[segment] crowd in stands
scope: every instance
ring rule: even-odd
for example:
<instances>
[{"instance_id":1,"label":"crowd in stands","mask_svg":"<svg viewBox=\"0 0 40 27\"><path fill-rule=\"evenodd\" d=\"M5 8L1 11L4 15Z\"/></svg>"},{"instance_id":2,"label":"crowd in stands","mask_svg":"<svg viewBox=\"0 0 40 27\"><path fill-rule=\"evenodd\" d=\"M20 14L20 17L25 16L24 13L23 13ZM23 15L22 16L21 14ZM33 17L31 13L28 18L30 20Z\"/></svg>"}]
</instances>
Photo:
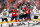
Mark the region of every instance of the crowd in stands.
<instances>
[{"instance_id":1,"label":"crowd in stands","mask_svg":"<svg viewBox=\"0 0 40 27\"><path fill-rule=\"evenodd\" d=\"M32 6L36 6L37 9L40 9L39 6L40 8L40 0L31 0L30 5Z\"/></svg>"}]
</instances>

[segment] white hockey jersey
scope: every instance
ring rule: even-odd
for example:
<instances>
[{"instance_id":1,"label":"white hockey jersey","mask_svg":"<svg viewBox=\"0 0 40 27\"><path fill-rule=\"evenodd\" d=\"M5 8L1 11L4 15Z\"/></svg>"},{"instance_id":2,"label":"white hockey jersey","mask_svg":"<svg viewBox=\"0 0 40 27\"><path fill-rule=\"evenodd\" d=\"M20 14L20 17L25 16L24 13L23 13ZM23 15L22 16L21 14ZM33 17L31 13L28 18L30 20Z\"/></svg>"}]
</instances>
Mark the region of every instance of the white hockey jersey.
<instances>
[{"instance_id":1,"label":"white hockey jersey","mask_svg":"<svg viewBox=\"0 0 40 27\"><path fill-rule=\"evenodd\" d=\"M1 15L2 13L2 18L7 18L8 14L8 11L2 11Z\"/></svg>"},{"instance_id":2,"label":"white hockey jersey","mask_svg":"<svg viewBox=\"0 0 40 27\"><path fill-rule=\"evenodd\" d=\"M38 14L36 7L37 6L32 7L35 8L33 10L34 14Z\"/></svg>"}]
</instances>

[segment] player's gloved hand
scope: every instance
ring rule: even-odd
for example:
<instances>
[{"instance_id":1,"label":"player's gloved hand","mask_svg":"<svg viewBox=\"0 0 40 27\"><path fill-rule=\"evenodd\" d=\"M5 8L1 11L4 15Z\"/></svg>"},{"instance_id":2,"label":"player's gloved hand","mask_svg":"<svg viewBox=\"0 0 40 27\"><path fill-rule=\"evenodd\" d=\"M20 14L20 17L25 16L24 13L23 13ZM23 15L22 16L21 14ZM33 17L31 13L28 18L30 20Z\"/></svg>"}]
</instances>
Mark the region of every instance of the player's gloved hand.
<instances>
[{"instance_id":1,"label":"player's gloved hand","mask_svg":"<svg viewBox=\"0 0 40 27\"><path fill-rule=\"evenodd\" d=\"M25 12L24 14L26 14Z\"/></svg>"}]
</instances>

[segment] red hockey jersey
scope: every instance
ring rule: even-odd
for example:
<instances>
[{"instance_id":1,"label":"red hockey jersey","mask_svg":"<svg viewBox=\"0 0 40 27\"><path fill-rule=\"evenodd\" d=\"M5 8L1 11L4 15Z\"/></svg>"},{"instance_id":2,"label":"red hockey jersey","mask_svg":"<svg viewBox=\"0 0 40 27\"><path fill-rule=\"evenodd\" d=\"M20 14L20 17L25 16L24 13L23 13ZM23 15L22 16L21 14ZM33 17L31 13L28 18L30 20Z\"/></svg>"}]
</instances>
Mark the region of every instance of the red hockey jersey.
<instances>
[{"instance_id":1,"label":"red hockey jersey","mask_svg":"<svg viewBox=\"0 0 40 27\"><path fill-rule=\"evenodd\" d=\"M25 12L26 14L30 14L29 9L26 9Z\"/></svg>"},{"instance_id":2,"label":"red hockey jersey","mask_svg":"<svg viewBox=\"0 0 40 27\"><path fill-rule=\"evenodd\" d=\"M17 16L17 13L13 12L12 11L12 16Z\"/></svg>"}]
</instances>

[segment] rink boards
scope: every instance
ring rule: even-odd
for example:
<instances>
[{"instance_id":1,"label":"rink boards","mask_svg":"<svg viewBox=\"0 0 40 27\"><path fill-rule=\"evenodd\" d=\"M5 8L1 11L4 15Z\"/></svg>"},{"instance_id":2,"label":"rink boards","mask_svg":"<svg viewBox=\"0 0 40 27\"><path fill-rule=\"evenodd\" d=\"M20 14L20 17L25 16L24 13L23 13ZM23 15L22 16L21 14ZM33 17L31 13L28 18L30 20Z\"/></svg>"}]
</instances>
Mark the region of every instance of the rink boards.
<instances>
[{"instance_id":1,"label":"rink boards","mask_svg":"<svg viewBox=\"0 0 40 27\"><path fill-rule=\"evenodd\" d=\"M9 23L11 23L11 20L10 22L11 18L12 17L7 17ZM0 25L2 21L2 15L0 15ZM39 15L37 20L38 20L39 23L40 21L40 17ZM31 18L31 21L35 20ZM7 23L5 20L3 23ZM16 22L14 19L13 22ZM19 22L18 19L17 22ZM22 21L22 20L21 19L21 21Z\"/></svg>"}]
</instances>

